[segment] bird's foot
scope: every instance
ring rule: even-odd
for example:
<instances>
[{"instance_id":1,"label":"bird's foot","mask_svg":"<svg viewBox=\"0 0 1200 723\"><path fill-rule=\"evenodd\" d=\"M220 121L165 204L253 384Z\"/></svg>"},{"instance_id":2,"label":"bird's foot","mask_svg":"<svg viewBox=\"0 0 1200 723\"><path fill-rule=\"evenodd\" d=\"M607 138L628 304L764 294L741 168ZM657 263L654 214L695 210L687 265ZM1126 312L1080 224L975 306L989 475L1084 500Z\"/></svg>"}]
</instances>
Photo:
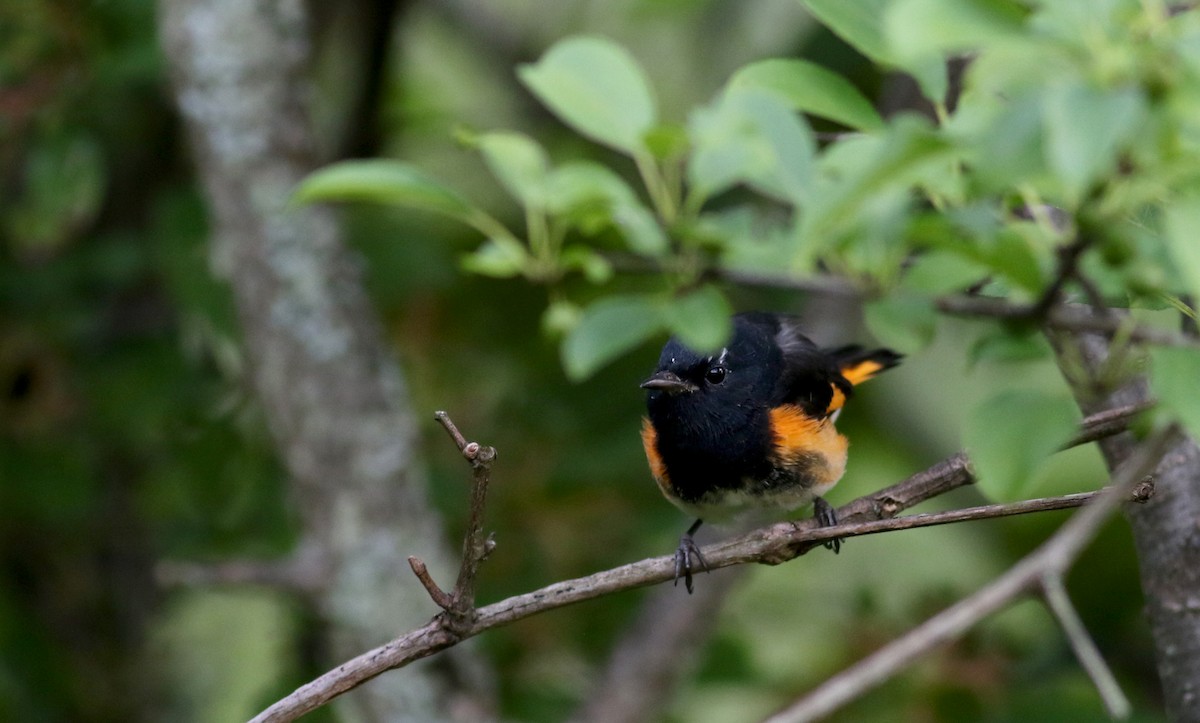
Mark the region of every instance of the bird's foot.
<instances>
[{"instance_id":1,"label":"bird's foot","mask_svg":"<svg viewBox=\"0 0 1200 723\"><path fill-rule=\"evenodd\" d=\"M693 577L692 573L697 567L694 563L698 563L698 567L705 572L710 571L707 564L690 531L681 536L679 546L674 555L675 567L675 584L677 585L680 578L684 579L686 590L690 595L693 591Z\"/></svg>"},{"instance_id":2,"label":"bird's foot","mask_svg":"<svg viewBox=\"0 0 1200 723\"><path fill-rule=\"evenodd\" d=\"M835 509L825 500L821 496L816 496L813 501L814 511L814 517L821 527L837 527L838 521ZM843 541L842 538L832 538L823 543L826 548L832 550L836 555L839 551Z\"/></svg>"}]
</instances>

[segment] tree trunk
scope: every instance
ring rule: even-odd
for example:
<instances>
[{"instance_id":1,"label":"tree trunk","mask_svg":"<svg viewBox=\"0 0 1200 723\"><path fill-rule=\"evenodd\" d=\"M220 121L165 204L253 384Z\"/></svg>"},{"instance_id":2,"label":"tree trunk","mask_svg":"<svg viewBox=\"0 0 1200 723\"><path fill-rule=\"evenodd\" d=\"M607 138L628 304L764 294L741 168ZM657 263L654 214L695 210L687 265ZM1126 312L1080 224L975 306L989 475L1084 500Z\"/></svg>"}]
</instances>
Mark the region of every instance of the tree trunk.
<instances>
[{"instance_id":1,"label":"tree trunk","mask_svg":"<svg viewBox=\"0 0 1200 723\"><path fill-rule=\"evenodd\" d=\"M453 581L455 564L443 543L443 530L427 499L413 421L402 376L384 341L380 322L364 291L358 260L345 248L329 209L287 207L291 189L314 167L314 144L308 104L311 93L306 76L310 52L306 4L298 0L161 0L159 24L160 39L210 207L213 238L211 264L232 286L255 390L287 468L303 524L302 549L314 551L326 574L312 600L327 624L329 664L340 662L428 619L437 610L408 570L407 555L420 555L438 580ZM450 658L381 679L342 699L342 714L346 720L394 721L477 720L490 714L479 682L482 666L469 649L457 649Z\"/></svg>"},{"instance_id":2,"label":"tree trunk","mask_svg":"<svg viewBox=\"0 0 1200 723\"><path fill-rule=\"evenodd\" d=\"M1168 716L1175 721L1200 721L1200 449L1192 439L1185 439L1166 455L1154 474L1155 494L1146 504L1125 504L1124 511L1133 532L1148 620L1154 637L1157 664ZM1083 366L1094 378L1108 357L1109 348L1106 339L1094 334L1049 334L1060 363L1071 379L1070 369ZM1145 377L1138 377L1115 391L1097 393L1078 384L1073 390L1083 412L1089 414L1122 405L1144 402L1150 397ZM1128 457L1137 442L1129 432L1098 442L1110 472Z\"/></svg>"}]
</instances>

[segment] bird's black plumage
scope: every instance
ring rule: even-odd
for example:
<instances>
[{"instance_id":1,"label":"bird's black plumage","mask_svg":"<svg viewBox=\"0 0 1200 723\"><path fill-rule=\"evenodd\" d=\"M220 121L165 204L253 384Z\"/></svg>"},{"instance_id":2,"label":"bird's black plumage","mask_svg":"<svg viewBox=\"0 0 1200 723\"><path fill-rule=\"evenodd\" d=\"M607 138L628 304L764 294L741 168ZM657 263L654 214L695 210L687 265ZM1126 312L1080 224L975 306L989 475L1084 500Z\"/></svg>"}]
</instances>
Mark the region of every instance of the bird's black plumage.
<instances>
[{"instance_id":1,"label":"bird's black plumage","mask_svg":"<svg viewBox=\"0 0 1200 723\"><path fill-rule=\"evenodd\" d=\"M857 346L823 350L801 333L793 318L759 311L735 315L731 342L714 354L700 354L673 338L664 346L655 374L642 384L647 390L647 418L642 437L654 476L665 495L676 505L702 519L727 516L749 509L795 509L815 500L839 479L844 469L846 442L832 427L843 402L851 395L854 384L898 363L901 356L887 350L866 351ZM683 539L677 561L690 586L690 557L698 554L689 538L700 520Z\"/></svg>"}]
</instances>

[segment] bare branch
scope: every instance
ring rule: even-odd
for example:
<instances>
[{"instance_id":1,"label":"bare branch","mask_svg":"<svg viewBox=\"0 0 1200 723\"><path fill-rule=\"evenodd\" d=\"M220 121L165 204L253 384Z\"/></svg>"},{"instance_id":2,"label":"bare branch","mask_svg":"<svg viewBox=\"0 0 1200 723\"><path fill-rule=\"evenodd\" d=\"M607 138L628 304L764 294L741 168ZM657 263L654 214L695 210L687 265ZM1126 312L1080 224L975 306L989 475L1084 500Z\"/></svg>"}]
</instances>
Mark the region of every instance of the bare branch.
<instances>
[{"instance_id":1,"label":"bare branch","mask_svg":"<svg viewBox=\"0 0 1200 723\"><path fill-rule=\"evenodd\" d=\"M1129 340L1163 346L1197 346L1196 341L1174 332L1134 323L1128 316L1096 315L1089 306L1059 304L1050 309L1043 320L1048 327L1069 331L1091 331L1111 336L1118 333L1128 333ZM938 298L935 302L936 308L943 313L954 316L969 317L986 317L1019 321L1032 320L1032 306L1020 304L1014 304L1003 299L992 297L955 295Z\"/></svg>"},{"instance_id":2,"label":"bare branch","mask_svg":"<svg viewBox=\"0 0 1200 723\"><path fill-rule=\"evenodd\" d=\"M1154 406L1154 401L1143 401L1137 403L1098 412L1087 417L1082 421L1080 431L1060 449L1067 449L1103 439L1127 430L1133 419Z\"/></svg>"},{"instance_id":3,"label":"bare branch","mask_svg":"<svg viewBox=\"0 0 1200 723\"><path fill-rule=\"evenodd\" d=\"M460 627L449 629L442 615L426 625L347 662L294 691L255 717L253 723L290 721L377 676L454 645L461 640L538 613L610 594L674 579L674 556L660 556L639 561L581 578L563 581L474 610L474 617ZM776 565L792 559L832 537L845 537L1078 506L1093 498L1096 492L895 518L899 512L974 481L966 455L961 452L890 487L852 501L838 510L838 518L844 522L836 527L819 527L813 519L780 523L704 548L704 556L713 569L752 562ZM1098 421L1084 420L1081 438L1093 433L1118 431L1111 415L1102 415Z\"/></svg>"},{"instance_id":4,"label":"bare branch","mask_svg":"<svg viewBox=\"0 0 1200 723\"><path fill-rule=\"evenodd\" d=\"M1093 682L1110 716L1116 719L1125 719L1131 714L1131 705L1100 653L1071 602L1060 575L1056 574L1045 574L1041 581L1043 598L1065 634L1078 660Z\"/></svg>"},{"instance_id":5,"label":"bare branch","mask_svg":"<svg viewBox=\"0 0 1200 723\"><path fill-rule=\"evenodd\" d=\"M1044 309L1043 323L1058 330L1098 332L1111 337L1118 333L1128 333L1129 340L1161 346L1200 346L1196 340L1184 335L1134 322L1128 318L1109 314L1095 315L1091 306L1058 303ZM833 276L797 277L773 273L732 270L715 270L716 277L741 285L836 295L844 297L860 297L866 295L863 290L843 279ZM1041 304L1017 304L1002 298L981 296L974 294L951 294L934 299L935 308L943 314L961 317L993 318L1003 320L1032 322L1039 319ZM614 259L614 266L623 271L659 271L657 267L624 259ZM1089 295L1087 281L1083 280L1085 290Z\"/></svg>"},{"instance_id":6,"label":"bare branch","mask_svg":"<svg viewBox=\"0 0 1200 723\"><path fill-rule=\"evenodd\" d=\"M1131 492L1135 485L1158 464L1176 438L1176 429L1172 427L1157 433L1143 444L1114 475L1112 485L1069 521L1049 540L987 586L935 616L852 667L832 677L804 698L769 719L767 723L798 723L820 719L883 682L921 655L962 634L984 618L1010 604L1049 574L1062 575L1108 517Z\"/></svg>"}]
</instances>

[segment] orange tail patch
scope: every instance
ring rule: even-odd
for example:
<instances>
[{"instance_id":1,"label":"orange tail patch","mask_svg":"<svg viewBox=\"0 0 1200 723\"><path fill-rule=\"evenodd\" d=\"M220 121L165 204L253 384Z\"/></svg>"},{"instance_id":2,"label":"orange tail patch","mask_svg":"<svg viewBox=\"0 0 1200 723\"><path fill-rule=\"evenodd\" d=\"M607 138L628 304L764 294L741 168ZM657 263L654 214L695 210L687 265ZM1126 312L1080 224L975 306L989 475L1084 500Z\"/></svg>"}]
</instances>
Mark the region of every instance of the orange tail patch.
<instances>
[{"instance_id":1,"label":"orange tail patch","mask_svg":"<svg viewBox=\"0 0 1200 723\"><path fill-rule=\"evenodd\" d=\"M857 385L871 378L884 369L883 365L877 361L873 360L865 360L841 369L842 375L853 385Z\"/></svg>"},{"instance_id":2,"label":"orange tail patch","mask_svg":"<svg viewBox=\"0 0 1200 723\"><path fill-rule=\"evenodd\" d=\"M853 385L857 385L873 377L879 373L898 365L902 359L902 355L887 349L880 349L868 352L859 352L842 358L839 365L839 369L843 377Z\"/></svg>"}]
</instances>

